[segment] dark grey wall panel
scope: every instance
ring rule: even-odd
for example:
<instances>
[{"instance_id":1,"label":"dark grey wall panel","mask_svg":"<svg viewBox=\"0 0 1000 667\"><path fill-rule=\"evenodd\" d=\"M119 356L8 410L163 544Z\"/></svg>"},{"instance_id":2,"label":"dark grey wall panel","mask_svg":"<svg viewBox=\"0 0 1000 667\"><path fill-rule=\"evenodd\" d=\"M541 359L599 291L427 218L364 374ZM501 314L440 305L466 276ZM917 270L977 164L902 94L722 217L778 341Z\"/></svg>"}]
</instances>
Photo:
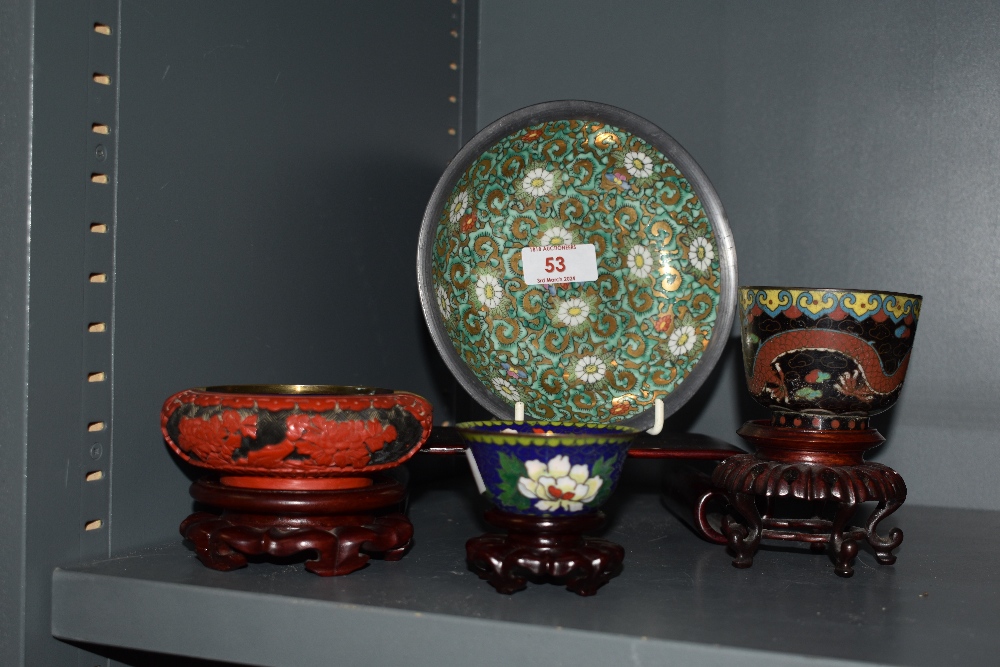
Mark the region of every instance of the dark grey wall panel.
<instances>
[{"instance_id":1,"label":"dark grey wall panel","mask_svg":"<svg viewBox=\"0 0 1000 667\"><path fill-rule=\"evenodd\" d=\"M0 3L0 150L0 230L0 470L5 471L0 487L0 532L4 537L0 545L0 652L12 665L23 661L24 642L23 607L25 601L24 578L25 556L25 476L17 473L26 467L27 417L27 311L28 246L30 225L31 39L34 7L28 0Z\"/></svg>"},{"instance_id":2,"label":"dark grey wall panel","mask_svg":"<svg viewBox=\"0 0 1000 667\"><path fill-rule=\"evenodd\" d=\"M479 20L479 0L467 0L460 3L461 11L461 22L457 32L461 47L460 74L460 92L458 96L461 117L458 132L459 145L464 145L478 130L477 124L478 106L478 88Z\"/></svg>"},{"instance_id":3,"label":"dark grey wall panel","mask_svg":"<svg viewBox=\"0 0 1000 667\"><path fill-rule=\"evenodd\" d=\"M742 284L779 284L909 291L924 294L925 302L906 387L897 407L876 422L890 440L876 458L900 470L910 485L910 502L1000 509L990 483L1000 465L989 419L1000 407L1000 383L990 361L1000 355L1000 317L984 290L1000 276L997 195L1000 170L1000 7L990 2L949 3L940 1L864 3L732 2L627 3L613 8L599 2L528 3L487 0L482 4L479 126L528 103L573 96L616 104L648 117L678 139L705 169L723 200L735 238ZM747 400L735 346L718 372L674 424L731 439L743 420L765 413Z\"/></svg>"},{"instance_id":4,"label":"dark grey wall panel","mask_svg":"<svg viewBox=\"0 0 1000 667\"><path fill-rule=\"evenodd\" d=\"M6 3L0 10L0 210L2 214L2 401L0 460L9 477L0 486L5 537L0 592L0 650L5 664L92 666L106 661L49 636L50 574L55 564L107 557L113 544L118 551L151 541L176 540L177 523L189 510L188 479L161 442L157 416L162 399L177 389L200 383L255 381L370 383L412 389L431 397L447 420L452 380L436 370L419 314L414 267L417 229L426 197L458 143L460 74L459 8L447 2L284 6L277 3L125 4L120 25L115 1ZM88 333L89 322L107 323L104 333ZM86 484L85 474L99 468L105 477ZM87 382L88 373L101 371L105 382ZM94 122L108 125L107 135L92 132ZM107 226L105 235L91 232L94 221ZM110 27L107 36L94 31L95 21Z\"/></svg>"},{"instance_id":5,"label":"dark grey wall panel","mask_svg":"<svg viewBox=\"0 0 1000 667\"><path fill-rule=\"evenodd\" d=\"M480 9L479 102L478 124L481 128L509 111L542 101L562 99L586 99L620 106L660 124L691 153L710 176L719 170L721 144L718 130L723 116L722 61L722 34L723 6L717 2L637 2L617 3L565 0L535 3L530 0L483 0Z\"/></svg>"},{"instance_id":6,"label":"dark grey wall panel","mask_svg":"<svg viewBox=\"0 0 1000 667\"><path fill-rule=\"evenodd\" d=\"M727 5L725 167L717 179L734 225L743 278L748 281L832 284L911 291L926 297L906 387L897 407L879 420L890 441L877 458L901 471L909 484L911 502L996 509L1000 502L992 486L1000 466L1000 454L990 422L1000 407L1000 382L991 362L1000 354L1000 317L988 289L1000 277L997 191L1000 174L1000 6L990 2L938 2L819 4L774 3L754 8L734 3Z\"/></svg>"},{"instance_id":7,"label":"dark grey wall panel","mask_svg":"<svg viewBox=\"0 0 1000 667\"><path fill-rule=\"evenodd\" d=\"M164 399L173 392L195 385L263 382L370 384L417 391L435 403L437 421L449 419L451 377L433 366L436 359L420 314L415 279L415 248L420 219L433 185L458 145L459 85L460 40L458 7L448 2L397 3L127 2L123 5L115 330L114 550L176 537L176 526L190 510L185 474L163 444L157 415Z\"/></svg>"},{"instance_id":8,"label":"dark grey wall panel","mask_svg":"<svg viewBox=\"0 0 1000 667\"><path fill-rule=\"evenodd\" d=\"M88 283L85 259L87 189L92 171L88 155L88 98L95 93L89 59L93 20L90 3L41 2L34 6L32 82L30 277L27 462L21 473L25 475L25 542L24 665L73 665L81 651L51 639L48 633L50 609L50 574L54 565L87 557L107 556L107 530L84 531L85 516L82 501L83 473L81 451L87 436L87 416L83 412L84 373L85 301L88 290L105 286ZM18 27L30 32L31 24Z\"/></svg>"}]
</instances>

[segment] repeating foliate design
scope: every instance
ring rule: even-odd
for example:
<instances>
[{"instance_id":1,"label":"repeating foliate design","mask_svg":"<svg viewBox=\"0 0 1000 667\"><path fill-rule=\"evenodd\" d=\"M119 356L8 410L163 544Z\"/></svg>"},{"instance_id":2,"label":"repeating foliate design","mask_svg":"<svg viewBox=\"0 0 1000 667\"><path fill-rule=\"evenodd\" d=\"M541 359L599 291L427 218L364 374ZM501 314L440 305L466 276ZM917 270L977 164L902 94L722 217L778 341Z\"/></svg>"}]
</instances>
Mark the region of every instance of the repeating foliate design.
<instances>
[{"instance_id":1,"label":"repeating foliate design","mask_svg":"<svg viewBox=\"0 0 1000 667\"><path fill-rule=\"evenodd\" d=\"M607 422L628 417L678 388L699 361L713 333L720 296L720 254L714 231L690 182L665 155L641 138L602 122L581 119L544 122L512 133L487 150L462 174L442 211L435 237L432 276L441 317L461 359L483 383L508 404L523 400L528 414L536 418ZM599 278L593 282L526 285L520 261L522 247L595 244Z\"/></svg>"},{"instance_id":2,"label":"repeating foliate design","mask_svg":"<svg viewBox=\"0 0 1000 667\"><path fill-rule=\"evenodd\" d=\"M873 316L877 319L889 318L896 324L910 315L914 320L919 318L921 299L917 296L854 291L752 288L739 289L740 306L743 313L748 313L756 306L772 318L784 312L790 319L803 315L813 320L841 311L843 316L862 321Z\"/></svg>"}]
</instances>

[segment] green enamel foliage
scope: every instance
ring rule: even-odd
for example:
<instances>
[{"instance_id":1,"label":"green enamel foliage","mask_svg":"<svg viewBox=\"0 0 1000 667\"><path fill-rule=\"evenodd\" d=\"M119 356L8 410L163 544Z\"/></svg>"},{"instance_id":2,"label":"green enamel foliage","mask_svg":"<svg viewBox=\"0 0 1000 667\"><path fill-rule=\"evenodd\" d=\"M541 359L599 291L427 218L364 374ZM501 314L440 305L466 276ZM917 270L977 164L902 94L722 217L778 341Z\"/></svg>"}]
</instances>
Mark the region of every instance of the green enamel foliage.
<instances>
[{"instance_id":1,"label":"green enamel foliage","mask_svg":"<svg viewBox=\"0 0 1000 667\"><path fill-rule=\"evenodd\" d=\"M610 482L613 478L612 474L614 462L614 459L609 459L601 458L594 462L590 472L591 477L598 477L602 479L604 483L590 504L596 507L601 506L608 498L612 492L612 488Z\"/></svg>"},{"instance_id":2,"label":"green enamel foliage","mask_svg":"<svg viewBox=\"0 0 1000 667\"><path fill-rule=\"evenodd\" d=\"M521 401L532 418L605 423L628 419L674 391L697 365L714 330L721 289L720 249L712 226L691 183L663 153L641 138L612 125L585 119L549 121L514 132L491 147L459 178L441 213L434 241L432 276L439 312L459 357L496 396L511 405ZM597 281L528 285L525 280L520 256L522 248L569 244L593 244L597 255Z\"/></svg>"},{"instance_id":3,"label":"green enamel foliage","mask_svg":"<svg viewBox=\"0 0 1000 667\"><path fill-rule=\"evenodd\" d=\"M498 501L503 505L523 510L528 509L531 505L531 499L521 494L518 490L518 480L527 475L525 466L518 458L499 452L500 469L503 491Z\"/></svg>"}]
</instances>

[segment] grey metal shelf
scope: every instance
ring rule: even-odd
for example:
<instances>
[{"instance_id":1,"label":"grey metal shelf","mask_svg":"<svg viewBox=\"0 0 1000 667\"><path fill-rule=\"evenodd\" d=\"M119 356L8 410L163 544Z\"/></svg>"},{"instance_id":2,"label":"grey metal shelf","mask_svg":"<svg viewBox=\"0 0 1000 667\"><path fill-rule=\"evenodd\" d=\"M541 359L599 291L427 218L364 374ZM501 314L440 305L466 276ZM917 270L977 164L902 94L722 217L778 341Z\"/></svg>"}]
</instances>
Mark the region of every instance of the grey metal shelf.
<instances>
[{"instance_id":1,"label":"grey metal shelf","mask_svg":"<svg viewBox=\"0 0 1000 667\"><path fill-rule=\"evenodd\" d=\"M362 663L432 665L590 664L689 665L988 664L996 652L996 619L1000 617L1000 586L992 562L1000 532L1000 512L904 506L895 522L907 534L894 567L877 566L872 553L862 550L853 579L836 578L829 558L790 548L764 547L750 570L733 569L723 547L704 542L664 509L648 484L619 493L606 536L627 549L624 572L591 598L582 598L553 585L534 585L512 596L501 596L465 568L464 541L484 530L472 489L445 484L418 494L410 509L417 533L414 549L400 562L373 561L366 569L341 578L319 578L304 571L301 564L255 563L239 571L221 573L204 568L179 540L119 557L55 570L53 577L53 635L68 640L272 667Z\"/></svg>"}]
</instances>

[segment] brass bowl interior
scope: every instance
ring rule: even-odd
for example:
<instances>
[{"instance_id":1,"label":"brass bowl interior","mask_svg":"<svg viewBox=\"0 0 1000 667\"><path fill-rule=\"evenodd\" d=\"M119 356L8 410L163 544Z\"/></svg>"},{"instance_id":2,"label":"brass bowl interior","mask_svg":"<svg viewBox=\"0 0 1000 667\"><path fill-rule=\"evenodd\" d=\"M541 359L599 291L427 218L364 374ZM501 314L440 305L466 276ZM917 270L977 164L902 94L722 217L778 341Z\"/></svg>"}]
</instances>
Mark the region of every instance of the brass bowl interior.
<instances>
[{"instance_id":1,"label":"brass bowl interior","mask_svg":"<svg viewBox=\"0 0 1000 667\"><path fill-rule=\"evenodd\" d=\"M232 394L294 395L369 395L390 394L395 393L392 389L358 386L318 385L271 384L262 384L258 385L228 385L212 386L201 389L201 391Z\"/></svg>"}]
</instances>

